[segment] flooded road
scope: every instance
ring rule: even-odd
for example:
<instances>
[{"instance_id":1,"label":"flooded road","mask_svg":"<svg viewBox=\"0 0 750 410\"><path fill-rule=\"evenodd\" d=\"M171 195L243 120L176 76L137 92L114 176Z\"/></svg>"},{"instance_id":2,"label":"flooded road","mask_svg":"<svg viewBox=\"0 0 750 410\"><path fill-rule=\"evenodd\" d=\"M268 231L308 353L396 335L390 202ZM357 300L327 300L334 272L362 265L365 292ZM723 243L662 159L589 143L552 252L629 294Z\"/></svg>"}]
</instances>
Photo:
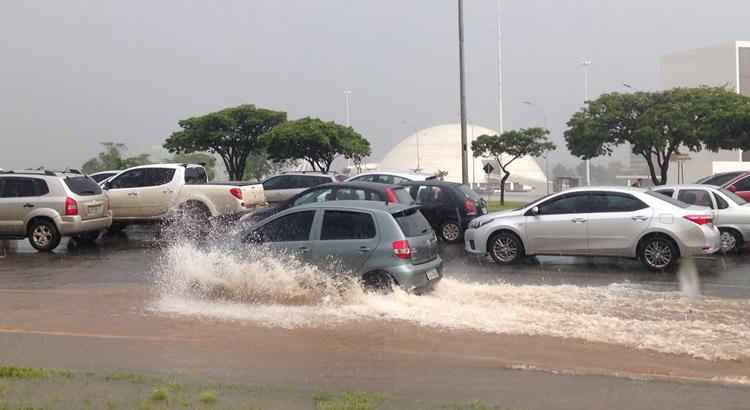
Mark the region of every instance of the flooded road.
<instances>
[{"instance_id":1,"label":"flooded road","mask_svg":"<svg viewBox=\"0 0 750 410\"><path fill-rule=\"evenodd\" d=\"M520 266L501 267L484 260L465 257L459 246L443 248L447 276L431 295L415 296L397 292L391 295L364 294L360 289L326 281L325 273L258 255L246 258L207 246L184 245L160 246L148 230L101 239L97 246L81 248L64 244L57 255L35 254L24 242L0 256L0 305L5 316L0 320L0 359L29 365L151 369L205 374L263 383L305 383L419 393L424 391L465 392L490 399L499 392L494 382L516 386L520 395L524 392L519 380L531 377L550 386L573 383L565 377L613 375L634 379L717 382L725 397L747 397L750 380L750 320L750 262L745 255L700 259L695 262L701 296L691 297L681 292L677 274L645 272L635 260L540 257ZM514 369L538 369L544 374L520 376ZM673 387L651 384L637 388L670 391ZM581 390L608 379L584 379ZM223 288L220 298L209 290ZM619 389L631 388L624 380Z\"/></svg>"}]
</instances>

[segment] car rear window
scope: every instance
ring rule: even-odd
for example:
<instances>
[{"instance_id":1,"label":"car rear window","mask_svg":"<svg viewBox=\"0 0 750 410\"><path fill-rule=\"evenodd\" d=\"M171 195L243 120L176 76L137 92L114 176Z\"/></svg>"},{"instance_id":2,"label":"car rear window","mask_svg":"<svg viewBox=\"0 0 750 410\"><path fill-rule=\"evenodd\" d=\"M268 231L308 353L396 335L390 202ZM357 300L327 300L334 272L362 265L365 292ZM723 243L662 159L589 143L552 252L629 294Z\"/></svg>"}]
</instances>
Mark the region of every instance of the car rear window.
<instances>
[{"instance_id":1,"label":"car rear window","mask_svg":"<svg viewBox=\"0 0 750 410\"><path fill-rule=\"evenodd\" d=\"M722 193L733 201L739 205L743 205L747 204L747 201L738 195L730 191L725 189L721 189L720 192ZM718 195L717 198L718 200Z\"/></svg>"},{"instance_id":2,"label":"car rear window","mask_svg":"<svg viewBox=\"0 0 750 410\"><path fill-rule=\"evenodd\" d=\"M468 198L476 201L481 200L481 197L475 192L472 189L465 185L461 185L457 188Z\"/></svg>"},{"instance_id":3,"label":"car rear window","mask_svg":"<svg viewBox=\"0 0 750 410\"><path fill-rule=\"evenodd\" d=\"M68 177L64 179L65 183L72 192L78 195L83 196L98 195L102 193L100 186L92 179L86 176L82 176L78 177Z\"/></svg>"},{"instance_id":4,"label":"car rear window","mask_svg":"<svg viewBox=\"0 0 750 410\"><path fill-rule=\"evenodd\" d=\"M426 235L431 231L431 227L429 223L419 210L416 207L393 215L406 237L416 237Z\"/></svg>"},{"instance_id":5,"label":"car rear window","mask_svg":"<svg viewBox=\"0 0 750 410\"><path fill-rule=\"evenodd\" d=\"M675 206L685 209L692 205L690 205L683 202L653 191L647 191L646 194Z\"/></svg>"},{"instance_id":6,"label":"car rear window","mask_svg":"<svg viewBox=\"0 0 750 410\"><path fill-rule=\"evenodd\" d=\"M395 194L397 198L399 203L410 204L414 202L414 200L407 189L405 188L397 188L392 190Z\"/></svg>"},{"instance_id":7,"label":"car rear window","mask_svg":"<svg viewBox=\"0 0 750 410\"><path fill-rule=\"evenodd\" d=\"M698 183L709 185L721 186L744 173L742 172L732 172L728 173L720 174L714 176L703 179Z\"/></svg>"}]
</instances>

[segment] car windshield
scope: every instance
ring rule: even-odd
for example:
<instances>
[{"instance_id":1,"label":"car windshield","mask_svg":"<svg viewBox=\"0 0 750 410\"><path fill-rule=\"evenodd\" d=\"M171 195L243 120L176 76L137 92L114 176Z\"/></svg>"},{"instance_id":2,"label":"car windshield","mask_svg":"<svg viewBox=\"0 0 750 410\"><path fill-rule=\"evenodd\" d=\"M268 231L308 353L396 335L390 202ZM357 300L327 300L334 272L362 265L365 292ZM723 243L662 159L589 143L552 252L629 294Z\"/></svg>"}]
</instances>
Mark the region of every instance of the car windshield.
<instances>
[{"instance_id":1,"label":"car windshield","mask_svg":"<svg viewBox=\"0 0 750 410\"><path fill-rule=\"evenodd\" d=\"M745 200L745 199L734 193L726 189L721 189L720 192L737 204L740 205L745 205L749 202Z\"/></svg>"},{"instance_id":2,"label":"car windshield","mask_svg":"<svg viewBox=\"0 0 750 410\"><path fill-rule=\"evenodd\" d=\"M707 177L700 180L696 183L707 185L721 186L741 175L744 172L729 172L727 173L719 174L712 176Z\"/></svg>"},{"instance_id":3,"label":"car windshield","mask_svg":"<svg viewBox=\"0 0 750 410\"><path fill-rule=\"evenodd\" d=\"M481 200L481 197L475 192L472 189L465 185L459 185L458 189L467 197L465 198L471 199L477 201Z\"/></svg>"},{"instance_id":4,"label":"car windshield","mask_svg":"<svg viewBox=\"0 0 750 410\"><path fill-rule=\"evenodd\" d=\"M412 208L394 215L395 218L398 224L401 228L405 236L409 238L412 237L422 236L427 234L432 231L430 225L427 220L417 208Z\"/></svg>"},{"instance_id":5,"label":"car windshield","mask_svg":"<svg viewBox=\"0 0 750 410\"><path fill-rule=\"evenodd\" d=\"M646 194L650 196L678 207L685 209L691 206L691 205L673 198L657 192L655 191L647 191Z\"/></svg>"},{"instance_id":6,"label":"car windshield","mask_svg":"<svg viewBox=\"0 0 750 410\"><path fill-rule=\"evenodd\" d=\"M85 196L98 195L102 193L101 187L92 179L86 176L81 176L79 177L68 177L64 179L65 183L72 192L76 194L81 196Z\"/></svg>"}]
</instances>

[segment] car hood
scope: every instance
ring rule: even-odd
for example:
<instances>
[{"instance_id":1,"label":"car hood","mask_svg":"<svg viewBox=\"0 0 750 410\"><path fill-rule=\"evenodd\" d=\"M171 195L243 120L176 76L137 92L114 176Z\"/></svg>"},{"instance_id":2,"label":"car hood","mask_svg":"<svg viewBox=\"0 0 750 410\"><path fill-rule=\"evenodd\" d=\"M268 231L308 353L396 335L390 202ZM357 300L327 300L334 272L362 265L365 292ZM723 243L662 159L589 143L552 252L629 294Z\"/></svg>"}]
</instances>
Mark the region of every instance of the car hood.
<instances>
[{"instance_id":1,"label":"car hood","mask_svg":"<svg viewBox=\"0 0 750 410\"><path fill-rule=\"evenodd\" d=\"M520 216L524 214L524 209L518 209L516 210L511 210L495 212L484 215L475 219L475 221L479 221L481 223L490 220L501 218Z\"/></svg>"}]
</instances>

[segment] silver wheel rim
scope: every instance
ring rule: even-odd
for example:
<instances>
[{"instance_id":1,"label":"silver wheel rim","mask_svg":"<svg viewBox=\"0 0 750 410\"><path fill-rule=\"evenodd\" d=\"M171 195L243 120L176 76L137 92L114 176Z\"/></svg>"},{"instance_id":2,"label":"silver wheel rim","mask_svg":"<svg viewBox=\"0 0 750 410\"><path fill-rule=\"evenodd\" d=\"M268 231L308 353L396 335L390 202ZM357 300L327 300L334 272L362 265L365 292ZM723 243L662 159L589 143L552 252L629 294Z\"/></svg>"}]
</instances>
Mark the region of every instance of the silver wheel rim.
<instances>
[{"instance_id":1,"label":"silver wheel rim","mask_svg":"<svg viewBox=\"0 0 750 410\"><path fill-rule=\"evenodd\" d=\"M449 241L453 241L457 240L460 236L460 228L455 224L445 224L442 230L443 238Z\"/></svg>"},{"instance_id":2,"label":"silver wheel rim","mask_svg":"<svg viewBox=\"0 0 750 410\"><path fill-rule=\"evenodd\" d=\"M737 245L737 241L734 235L729 232L722 232L720 237L722 250L724 252L729 252L735 249L736 245Z\"/></svg>"},{"instance_id":3,"label":"silver wheel rim","mask_svg":"<svg viewBox=\"0 0 750 410\"><path fill-rule=\"evenodd\" d=\"M673 258L672 249L666 241L659 239L649 242L644 251L644 258L650 266L660 269L669 266Z\"/></svg>"},{"instance_id":4,"label":"silver wheel rim","mask_svg":"<svg viewBox=\"0 0 750 410\"><path fill-rule=\"evenodd\" d=\"M33 240L36 245L40 247L45 247L51 242L53 238L53 234L50 228L46 225L39 225L33 230L32 235Z\"/></svg>"},{"instance_id":5,"label":"silver wheel rim","mask_svg":"<svg viewBox=\"0 0 750 410\"><path fill-rule=\"evenodd\" d=\"M511 262L517 258L518 252L518 247L515 240L510 237L499 237L494 241L492 249L493 256L498 260L505 263Z\"/></svg>"}]
</instances>

